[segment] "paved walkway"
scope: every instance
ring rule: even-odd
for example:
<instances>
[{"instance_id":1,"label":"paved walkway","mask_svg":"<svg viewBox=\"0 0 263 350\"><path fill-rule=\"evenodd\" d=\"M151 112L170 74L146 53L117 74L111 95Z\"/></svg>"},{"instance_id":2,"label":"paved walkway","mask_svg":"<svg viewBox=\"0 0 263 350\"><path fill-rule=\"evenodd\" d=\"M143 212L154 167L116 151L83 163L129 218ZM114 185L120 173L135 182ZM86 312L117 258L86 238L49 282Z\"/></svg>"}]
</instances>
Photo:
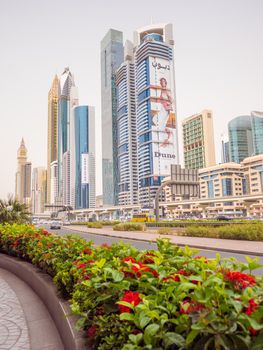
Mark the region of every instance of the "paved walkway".
<instances>
[{"instance_id":1,"label":"paved walkway","mask_svg":"<svg viewBox=\"0 0 263 350\"><path fill-rule=\"evenodd\" d=\"M55 325L43 303L30 287L10 272L0 268L0 350L63 350L64 348Z\"/></svg>"},{"instance_id":2,"label":"paved walkway","mask_svg":"<svg viewBox=\"0 0 263 350\"><path fill-rule=\"evenodd\" d=\"M65 228L78 232L76 231L91 233L104 236L109 236L121 238L138 240L147 241L156 241L157 238L169 238L173 244L177 244L183 246L187 245L193 247L201 249L215 250L229 252L259 256L263 256L263 242L254 241L232 240L218 239L212 238L190 237L185 236L165 235L160 235L156 232L120 231L114 231L112 227L108 227L100 229L92 229L85 226L75 225L70 225Z\"/></svg>"}]
</instances>

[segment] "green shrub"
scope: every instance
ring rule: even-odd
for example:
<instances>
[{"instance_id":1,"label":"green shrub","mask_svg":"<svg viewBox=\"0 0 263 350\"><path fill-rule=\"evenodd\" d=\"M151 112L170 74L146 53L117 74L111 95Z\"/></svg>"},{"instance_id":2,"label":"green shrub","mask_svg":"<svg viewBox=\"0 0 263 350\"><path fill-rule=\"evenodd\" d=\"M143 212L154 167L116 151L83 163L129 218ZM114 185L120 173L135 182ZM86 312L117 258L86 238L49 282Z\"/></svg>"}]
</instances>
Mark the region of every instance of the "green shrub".
<instances>
[{"instance_id":1,"label":"green shrub","mask_svg":"<svg viewBox=\"0 0 263 350\"><path fill-rule=\"evenodd\" d=\"M103 227L103 225L99 222L89 222L85 225L89 228L98 228L99 229Z\"/></svg>"},{"instance_id":2,"label":"green shrub","mask_svg":"<svg viewBox=\"0 0 263 350\"><path fill-rule=\"evenodd\" d=\"M244 240L263 241L263 223L256 223L254 224L234 224L226 226L215 227L199 226L190 226L186 228L184 232L177 233L183 235L195 237L199 237L220 238L225 239Z\"/></svg>"},{"instance_id":3,"label":"green shrub","mask_svg":"<svg viewBox=\"0 0 263 350\"><path fill-rule=\"evenodd\" d=\"M135 223L121 223L113 226L113 230L118 231L143 231L145 230L145 226L143 224Z\"/></svg>"},{"instance_id":4,"label":"green shrub","mask_svg":"<svg viewBox=\"0 0 263 350\"><path fill-rule=\"evenodd\" d=\"M148 349L185 350L235 350L262 349L263 327L263 278L252 275L252 271L260 267L256 259L247 258L247 263L241 263L233 259L207 259L203 257L195 257L196 251L188 248L182 249L163 239L157 241L157 251L139 251L137 248L120 243L109 246L105 244L97 247L76 236L58 236L50 234L45 230L23 225L0 225L0 252L27 260L52 276L60 291L70 300L72 312L80 317L78 327L85 330L89 343L87 348L98 350L144 350ZM243 270L248 270L250 274L245 274Z\"/></svg>"},{"instance_id":5,"label":"green shrub","mask_svg":"<svg viewBox=\"0 0 263 350\"><path fill-rule=\"evenodd\" d=\"M172 228L168 227L162 227L158 229L157 233L162 235L163 234L167 234L167 235L172 233L173 232Z\"/></svg>"}]
</instances>

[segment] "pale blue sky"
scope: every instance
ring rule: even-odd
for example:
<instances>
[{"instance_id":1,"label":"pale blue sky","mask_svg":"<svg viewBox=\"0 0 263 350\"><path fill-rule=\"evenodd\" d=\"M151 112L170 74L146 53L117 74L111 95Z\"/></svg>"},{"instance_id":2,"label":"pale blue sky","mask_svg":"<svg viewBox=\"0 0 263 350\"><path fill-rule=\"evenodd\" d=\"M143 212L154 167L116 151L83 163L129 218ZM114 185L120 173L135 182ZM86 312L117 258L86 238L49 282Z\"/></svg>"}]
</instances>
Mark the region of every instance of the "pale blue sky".
<instances>
[{"instance_id":1,"label":"pale blue sky","mask_svg":"<svg viewBox=\"0 0 263 350\"><path fill-rule=\"evenodd\" d=\"M0 0L0 116L1 120L0 135L1 144L0 151L1 174L0 189L0 198L6 197L7 193L14 192L16 164L16 154L22 135L25 140L29 155L34 167L46 165L47 115L47 96L54 74L61 74L65 66L69 66L75 77L75 81L79 89L80 103L94 105L96 109L98 121L97 136L99 146L100 140L100 41L110 27L123 31L125 39L132 39L134 30L150 23L151 17L155 23L170 22L174 25L177 108L179 122L186 117L207 108L211 108L214 113L214 122L217 157L220 161L220 134L227 130L227 122L233 117L248 113L252 110L263 110L263 0L145 0L141 1L113 0ZM100 149L98 149L97 166L97 191L101 193L101 166Z\"/></svg>"}]
</instances>

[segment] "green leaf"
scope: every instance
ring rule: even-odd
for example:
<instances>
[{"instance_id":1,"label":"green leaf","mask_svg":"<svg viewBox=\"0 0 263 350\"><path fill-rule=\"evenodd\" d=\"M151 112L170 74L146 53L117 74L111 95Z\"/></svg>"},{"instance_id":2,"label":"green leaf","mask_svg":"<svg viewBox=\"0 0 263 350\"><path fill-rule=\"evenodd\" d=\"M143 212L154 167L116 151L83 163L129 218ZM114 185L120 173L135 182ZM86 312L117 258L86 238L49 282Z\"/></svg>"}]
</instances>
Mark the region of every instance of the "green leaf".
<instances>
[{"instance_id":1,"label":"green leaf","mask_svg":"<svg viewBox=\"0 0 263 350\"><path fill-rule=\"evenodd\" d=\"M145 329L144 334L144 342L147 344L151 344L152 342L152 338L158 331L160 327L158 324L152 324L148 325Z\"/></svg>"},{"instance_id":2,"label":"green leaf","mask_svg":"<svg viewBox=\"0 0 263 350\"><path fill-rule=\"evenodd\" d=\"M250 350L262 350L263 348L263 334L259 334L256 338L252 346L252 349Z\"/></svg>"},{"instance_id":3,"label":"green leaf","mask_svg":"<svg viewBox=\"0 0 263 350\"><path fill-rule=\"evenodd\" d=\"M95 265L99 267L100 268L102 268L105 264L106 260L107 259L103 258L100 260L95 262Z\"/></svg>"},{"instance_id":4,"label":"green leaf","mask_svg":"<svg viewBox=\"0 0 263 350\"><path fill-rule=\"evenodd\" d=\"M138 345L139 345L139 344L141 341L143 337L143 335L144 334L140 333L136 335L131 334L130 333L129 338L133 344Z\"/></svg>"},{"instance_id":5,"label":"green leaf","mask_svg":"<svg viewBox=\"0 0 263 350\"><path fill-rule=\"evenodd\" d=\"M133 310L134 309L134 305L131 304L131 303L124 301L120 301L116 302L116 304L125 306Z\"/></svg>"},{"instance_id":6,"label":"green leaf","mask_svg":"<svg viewBox=\"0 0 263 350\"><path fill-rule=\"evenodd\" d=\"M151 321L151 318L147 316L143 315L140 315L139 320L139 324L140 328L144 329L143 328Z\"/></svg>"},{"instance_id":7,"label":"green leaf","mask_svg":"<svg viewBox=\"0 0 263 350\"><path fill-rule=\"evenodd\" d=\"M123 279L124 275L123 273L116 270L112 270L112 275L114 282L119 282Z\"/></svg>"},{"instance_id":8,"label":"green leaf","mask_svg":"<svg viewBox=\"0 0 263 350\"><path fill-rule=\"evenodd\" d=\"M180 293L184 291L187 291L191 289L196 289L197 286L195 284L186 282L185 283L181 283L177 289L178 293Z\"/></svg>"},{"instance_id":9,"label":"green leaf","mask_svg":"<svg viewBox=\"0 0 263 350\"><path fill-rule=\"evenodd\" d=\"M191 330L191 331L187 336L186 340L186 344L187 346L193 342L193 341L199 333L199 331L197 330Z\"/></svg>"},{"instance_id":10,"label":"green leaf","mask_svg":"<svg viewBox=\"0 0 263 350\"><path fill-rule=\"evenodd\" d=\"M185 344L185 340L180 334L173 332L167 332L164 336L163 338L165 347L165 349L168 349L171 345L175 345L179 347L183 347Z\"/></svg>"},{"instance_id":11,"label":"green leaf","mask_svg":"<svg viewBox=\"0 0 263 350\"><path fill-rule=\"evenodd\" d=\"M120 315L120 320L134 321L134 314L129 313L125 312Z\"/></svg>"}]
</instances>

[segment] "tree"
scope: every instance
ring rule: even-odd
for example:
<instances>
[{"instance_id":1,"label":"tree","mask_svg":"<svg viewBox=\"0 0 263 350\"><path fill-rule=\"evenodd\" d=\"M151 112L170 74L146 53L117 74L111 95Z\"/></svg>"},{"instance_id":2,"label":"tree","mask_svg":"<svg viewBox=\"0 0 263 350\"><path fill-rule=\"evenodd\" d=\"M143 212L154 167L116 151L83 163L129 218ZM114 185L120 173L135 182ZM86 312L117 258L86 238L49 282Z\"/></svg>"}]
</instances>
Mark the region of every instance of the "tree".
<instances>
[{"instance_id":1,"label":"tree","mask_svg":"<svg viewBox=\"0 0 263 350\"><path fill-rule=\"evenodd\" d=\"M9 196L7 200L0 199L0 223L25 223L30 221L30 213L26 204L22 203L21 203L16 199L15 199L11 196Z\"/></svg>"}]
</instances>

